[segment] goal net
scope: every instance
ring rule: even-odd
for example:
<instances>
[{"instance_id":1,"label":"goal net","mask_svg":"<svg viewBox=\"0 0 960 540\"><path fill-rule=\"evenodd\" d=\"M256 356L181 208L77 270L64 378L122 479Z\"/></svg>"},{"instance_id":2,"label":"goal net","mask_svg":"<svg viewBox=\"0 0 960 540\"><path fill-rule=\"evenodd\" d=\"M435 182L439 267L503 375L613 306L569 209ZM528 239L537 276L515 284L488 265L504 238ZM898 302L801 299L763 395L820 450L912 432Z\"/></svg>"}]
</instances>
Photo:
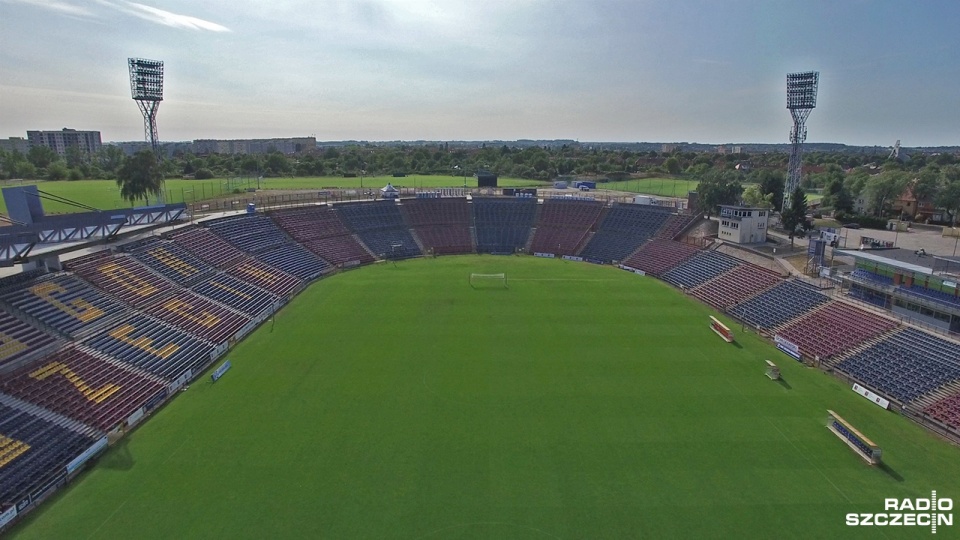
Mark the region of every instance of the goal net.
<instances>
[{"instance_id":1,"label":"goal net","mask_svg":"<svg viewBox=\"0 0 960 540\"><path fill-rule=\"evenodd\" d=\"M489 274L471 273L469 280L470 286L473 288L508 288L506 273Z\"/></svg>"}]
</instances>

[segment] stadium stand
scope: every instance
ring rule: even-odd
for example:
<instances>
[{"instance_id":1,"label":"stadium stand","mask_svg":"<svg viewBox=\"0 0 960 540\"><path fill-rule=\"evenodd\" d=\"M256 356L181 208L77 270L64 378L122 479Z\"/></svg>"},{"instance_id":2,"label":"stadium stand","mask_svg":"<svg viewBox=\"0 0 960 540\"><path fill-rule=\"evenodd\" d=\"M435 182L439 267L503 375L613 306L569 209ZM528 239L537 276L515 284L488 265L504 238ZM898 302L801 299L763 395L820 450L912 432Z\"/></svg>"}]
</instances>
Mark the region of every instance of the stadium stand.
<instances>
[{"instance_id":1,"label":"stadium stand","mask_svg":"<svg viewBox=\"0 0 960 540\"><path fill-rule=\"evenodd\" d=\"M717 251L701 251L693 257L680 264L662 275L663 280L676 286L690 289L698 286L712 279L721 274L741 265L741 261Z\"/></svg>"},{"instance_id":2,"label":"stadium stand","mask_svg":"<svg viewBox=\"0 0 960 540\"><path fill-rule=\"evenodd\" d=\"M672 208L637 204L614 204L602 219L597 232L579 254L586 259L607 262L624 260L658 231L671 214Z\"/></svg>"},{"instance_id":3,"label":"stadium stand","mask_svg":"<svg viewBox=\"0 0 960 540\"><path fill-rule=\"evenodd\" d=\"M278 301L278 297L263 289L231 275L221 274L192 287L192 291L220 303L224 304L252 317L256 316L270 308Z\"/></svg>"},{"instance_id":4,"label":"stadium stand","mask_svg":"<svg viewBox=\"0 0 960 540\"><path fill-rule=\"evenodd\" d=\"M216 270L177 243L164 241L157 241L130 251L135 258L169 280L181 286L186 287L212 274Z\"/></svg>"},{"instance_id":5,"label":"stadium stand","mask_svg":"<svg viewBox=\"0 0 960 540\"><path fill-rule=\"evenodd\" d=\"M269 216L258 214L245 214L201 222L200 225L207 227L211 231L242 251L254 254L277 247L288 242L288 238Z\"/></svg>"},{"instance_id":6,"label":"stadium stand","mask_svg":"<svg viewBox=\"0 0 960 540\"><path fill-rule=\"evenodd\" d=\"M744 263L696 287L690 292L696 297L720 311L724 311L734 305L742 302L756 294L774 286L782 281L780 276L770 271L749 263Z\"/></svg>"},{"instance_id":7,"label":"stadium stand","mask_svg":"<svg viewBox=\"0 0 960 540\"><path fill-rule=\"evenodd\" d=\"M66 465L95 442L93 438L85 436L40 417L4 403L0 403L0 501L5 505L16 503L39 488L64 475Z\"/></svg>"},{"instance_id":8,"label":"stadium stand","mask_svg":"<svg viewBox=\"0 0 960 540\"><path fill-rule=\"evenodd\" d=\"M955 308L960 308L960 297L947 293L930 289L922 286L910 286L902 285L899 290L908 295L922 299L938 303L947 306Z\"/></svg>"},{"instance_id":9,"label":"stadium stand","mask_svg":"<svg viewBox=\"0 0 960 540\"><path fill-rule=\"evenodd\" d=\"M539 217L537 221L531 248L532 252L552 253L558 256L567 255L575 255L585 244L590 232L595 226L603 209L603 204L599 202L561 199L545 199Z\"/></svg>"},{"instance_id":10,"label":"stadium stand","mask_svg":"<svg viewBox=\"0 0 960 540\"><path fill-rule=\"evenodd\" d=\"M16 318L4 311L0 311L0 366L6 365L36 352L42 348L52 344L56 341L54 337Z\"/></svg>"},{"instance_id":11,"label":"stadium stand","mask_svg":"<svg viewBox=\"0 0 960 540\"><path fill-rule=\"evenodd\" d=\"M632 268L641 270L648 274L659 276L679 265L697 254L700 250L694 246L669 240L653 239L646 243L623 263Z\"/></svg>"},{"instance_id":12,"label":"stadium stand","mask_svg":"<svg viewBox=\"0 0 960 540\"><path fill-rule=\"evenodd\" d=\"M656 233L654 238L667 240L674 239L686 229L693 222L701 217L698 215L688 215L672 214L668 218Z\"/></svg>"},{"instance_id":13,"label":"stadium stand","mask_svg":"<svg viewBox=\"0 0 960 540\"><path fill-rule=\"evenodd\" d=\"M172 296L147 308L144 312L187 332L215 344L227 342L231 338L244 326L249 322L249 318L221 305L186 290L181 290Z\"/></svg>"},{"instance_id":14,"label":"stadium stand","mask_svg":"<svg viewBox=\"0 0 960 540\"><path fill-rule=\"evenodd\" d=\"M819 356L821 360L830 359L861 344L896 328L896 322L863 310L842 302L832 301L806 316L792 322L777 331L779 335L799 346L801 353L811 358Z\"/></svg>"},{"instance_id":15,"label":"stadium stand","mask_svg":"<svg viewBox=\"0 0 960 540\"><path fill-rule=\"evenodd\" d=\"M889 286L893 286L893 279L890 277L880 275L861 268L857 268L850 275L850 277L875 284Z\"/></svg>"},{"instance_id":16,"label":"stadium stand","mask_svg":"<svg viewBox=\"0 0 960 540\"><path fill-rule=\"evenodd\" d=\"M75 277L65 274L57 274L40 277L3 295L2 300L18 310L36 319L56 331L74 338L114 318L128 312L126 307Z\"/></svg>"},{"instance_id":17,"label":"stadium stand","mask_svg":"<svg viewBox=\"0 0 960 540\"><path fill-rule=\"evenodd\" d=\"M96 260L75 269L76 274L99 289L110 294L124 302L135 307L141 307L169 295L174 288L170 282L151 271L145 266L127 254L118 254Z\"/></svg>"},{"instance_id":18,"label":"stadium stand","mask_svg":"<svg viewBox=\"0 0 960 540\"><path fill-rule=\"evenodd\" d=\"M941 399L924 409L923 413L955 429L960 430L960 394L954 394Z\"/></svg>"},{"instance_id":19,"label":"stadium stand","mask_svg":"<svg viewBox=\"0 0 960 540\"><path fill-rule=\"evenodd\" d=\"M271 214L273 218L284 230L305 247L333 265L362 264L373 262L374 258L356 239L340 218L338 213L326 205L278 211Z\"/></svg>"},{"instance_id":20,"label":"stadium stand","mask_svg":"<svg viewBox=\"0 0 960 540\"><path fill-rule=\"evenodd\" d=\"M942 339L913 328L907 327L886 337L866 348L855 352L838 363L836 369L889 396L904 403L911 401L946 384L960 379L960 345Z\"/></svg>"},{"instance_id":21,"label":"stadium stand","mask_svg":"<svg viewBox=\"0 0 960 540\"><path fill-rule=\"evenodd\" d=\"M890 297L886 295L867 288L863 287L856 283L851 283L850 288L847 293L849 297L883 308L888 309L890 306Z\"/></svg>"},{"instance_id":22,"label":"stadium stand","mask_svg":"<svg viewBox=\"0 0 960 540\"><path fill-rule=\"evenodd\" d=\"M213 267L220 269L228 268L247 257L244 253L209 230L201 227L195 227L176 232L170 237L174 242L183 247Z\"/></svg>"},{"instance_id":23,"label":"stadium stand","mask_svg":"<svg viewBox=\"0 0 960 540\"><path fill-rule=\"evenodd\" d=\"M828 301L828 297L799 281L794 280L783 282L768 290L731 308L728 312L753 327L768 329L779 326Z\"/></svg>"},{"instance_id":24,"label":"stadium stand","mask_svg":"<svg viewBox=\"0 0 960 540\"><path fill-rule=\"evenodd\" d=\"M297 278L308 281L333 270L333 266L299 244L293 243L286 243L270 250L259 253L255 257L265 263Z\"/></svg>"},{"instance_id":25,"label":"stadium stand","mask_svg":"<svg viewBox=\"0 0 960 540\"><path fill-rule=\"evenodd\" d=\"M474 252L473 242L470 232L470 207L465 198L432 198L430 199L405 199L400 207L402 215L420 238L425 250L438 255Z\"/></svg>"},{"instance_id":26,"label":"stadium stand","mask_svg":"<svg viewBox=\"0 0 960 540\"><path fill-rule=\"evenodd\" d=\"M337 205L336 210L345 224L358 235L363 243L375 254L386 259L399 259L422 256L420 248L404 221L397 204L391 200L372 202L350 203Z\"/></svg>"},{"instance_id":27,"label":"stadium stand","mask_svg":"<svg viewBox=\"0 0 960 540\"><path fill-rule=\"evenodd\" d=\"M536 217L537 200L532 198L498 198L476 197L472 202L478 253L511 254L525 247Z\"/></svg>"},{"instance_id":28,"label":"stadium stand","mask_svg":"<svg viewBox=\"0 0 960 540\"><path fill-rule=\"evenodd\" d=\"M277 296L284 297L299 289L304 284L300 279L277 269L255 258L251 258L229 269L226 274L234 277L263 289Z\"/></svg>"},{"instance_id":29,"label":"stadium stand","mask_svg":"<svg viewBox=\"0 0 960 540\"><path fill-rule=\"evenodd\" d=\"M210 359L209 354L213 348L211 344L190 335L181 330L160 322L144 315L137 315L89 339L86 345L120 360L148 371L166 379L173 380L181 376L189 370L203 365Z\"/></svg>"},{"instance_id":30,"label":"stadium stand","mask_svg":"<svg viewBox=\"0 0 960 540\"><path fill-rule=\"evenodd\" d=\"M100 353L80 346L72 346L45 357L40 361L0 378L0 391L58 413L103 431L108 431L121 423L149 399L165 388L166 384L160 380L108 359Z\"/></svg>"}]
</instances>

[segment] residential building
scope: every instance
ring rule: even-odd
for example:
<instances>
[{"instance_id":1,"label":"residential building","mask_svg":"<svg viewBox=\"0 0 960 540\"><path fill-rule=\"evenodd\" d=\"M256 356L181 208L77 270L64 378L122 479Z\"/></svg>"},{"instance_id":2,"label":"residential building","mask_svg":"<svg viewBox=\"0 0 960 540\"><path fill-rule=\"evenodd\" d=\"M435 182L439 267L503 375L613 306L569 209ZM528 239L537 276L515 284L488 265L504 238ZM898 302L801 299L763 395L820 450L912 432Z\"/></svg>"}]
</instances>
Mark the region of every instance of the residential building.
<instances>
[{"instance_id":1,"label":"residential building","mask_svg":"<svg viewBox=\"0 0 960 540\"><path fill-rule=\"evenodd\" d=\"M30 148L40 146L47 147L53 150L60 156L65 156L68 147L78 147L83 153L93 154L99 151L102 146L101 135L99 131L80 131L72 129L64 128L59 131L27 131L27 138Z\"/></svg>"}]
</instances>

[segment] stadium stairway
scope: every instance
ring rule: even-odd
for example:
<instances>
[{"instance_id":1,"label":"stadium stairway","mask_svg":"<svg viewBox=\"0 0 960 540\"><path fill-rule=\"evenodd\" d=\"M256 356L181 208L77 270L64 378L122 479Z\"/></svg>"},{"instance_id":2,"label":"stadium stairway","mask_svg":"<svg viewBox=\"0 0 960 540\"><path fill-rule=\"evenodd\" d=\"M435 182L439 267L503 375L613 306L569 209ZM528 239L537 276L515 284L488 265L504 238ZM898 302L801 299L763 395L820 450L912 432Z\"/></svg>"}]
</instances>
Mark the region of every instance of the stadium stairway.
<instances>
[{"instance_id":1,"label":"stadium stairway","mask_svg":"<svg viewBox=\"0 0 960 540\"><path fill-rule=\"evenodd\" d=\"M537 229L537 225L540 221L543 210L544 202L543 200L538 200L535 209L535 213L533 221L533 225L531 228L527 241L523 247L524 253L531 253L532 246L534 241Z\"/></svg>"},{"instance_id":2,"label":"stadium stairway","mask_svg":"<svg viewBox=\"0 0 960 540\"><path fill-rule=\"evenodd\" d=\"M374 260L378 260L379 258L361 239L358 234L352 232L351 236Z\"/></svg>"}]
</instances>

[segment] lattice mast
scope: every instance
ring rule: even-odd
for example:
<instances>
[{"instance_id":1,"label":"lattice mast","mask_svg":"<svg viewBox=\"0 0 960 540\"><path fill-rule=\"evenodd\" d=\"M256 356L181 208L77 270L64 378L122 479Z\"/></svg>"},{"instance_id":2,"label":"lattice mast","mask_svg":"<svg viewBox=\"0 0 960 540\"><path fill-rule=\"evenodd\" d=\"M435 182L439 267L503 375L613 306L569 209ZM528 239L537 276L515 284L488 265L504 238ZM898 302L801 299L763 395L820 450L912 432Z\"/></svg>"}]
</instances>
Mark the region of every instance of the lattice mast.
<instances>
[{"instance_id":1,"label":"lattice mast","mask_svg":"<svg viewBox=\"0 0 960 540\"><path fill-rule=\"evenodd\" d=\"M162 160L162 155L156 121L156 117L160 102L163 100L163 72L164 66L163 61L150 60L138 58L129 58L128 63L132 98L136 101L144 119L145 139L150 142L153 151L157 157L158 161Z\"/></svg>"},{"instance_id":2,"label":"lattice mast","mask_svg":"<svg viewBox=\"0 0 960 540\"><path fill-rule=\"evenodd\" d=\"M787 108L790 112L793 120L793 127L790 134L791 150L782 208L787 210L790 205L790 199L793 192L800 184L802 175L802 167L803 145L807 136L805 123L811 112L815 107L818 88L819 72L813 72L792 73L787 75Z\"/></svg>"}]
</instances>

